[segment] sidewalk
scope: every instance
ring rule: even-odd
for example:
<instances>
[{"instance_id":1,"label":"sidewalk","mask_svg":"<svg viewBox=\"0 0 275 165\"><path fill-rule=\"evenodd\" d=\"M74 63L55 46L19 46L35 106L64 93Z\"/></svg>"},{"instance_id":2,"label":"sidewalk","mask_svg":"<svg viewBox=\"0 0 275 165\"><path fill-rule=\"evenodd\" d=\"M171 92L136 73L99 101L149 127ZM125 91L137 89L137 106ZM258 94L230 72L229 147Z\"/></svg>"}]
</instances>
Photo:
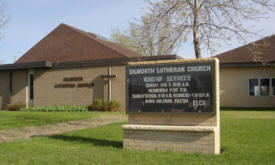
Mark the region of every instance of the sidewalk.
<instances>
[{"instance_id":1,"label":"sidewalk","mask_svg":"<svg viewBox=\"0 0 275 165\"><path fill-rule=\"evenodd\" d=\"M36 126L21 128L17 128L8 130L4 130L0 131L0 143L14 141L12 140L26 139L37 136L46 136L50 135L61 134L67 132L71 132L71 131L94 127L108 124L120 122L125 121L127 120L127 116L123 115L109 115L107 116L104 115L94 118L79 120L55 124L50 124L42 126Z\"/></svg>"}]
</instances>

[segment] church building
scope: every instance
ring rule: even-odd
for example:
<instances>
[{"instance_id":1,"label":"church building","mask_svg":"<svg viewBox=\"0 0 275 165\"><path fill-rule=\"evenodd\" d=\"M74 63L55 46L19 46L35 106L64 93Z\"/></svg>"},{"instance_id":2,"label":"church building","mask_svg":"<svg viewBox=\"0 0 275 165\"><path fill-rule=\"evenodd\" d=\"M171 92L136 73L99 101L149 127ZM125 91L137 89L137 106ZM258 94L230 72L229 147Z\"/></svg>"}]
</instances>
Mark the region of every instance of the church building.
<instances>
[{"instance_id":1,"label":"church building","mask_svg":"<svg viewBox=\"0 0 275 165\"><path fill-rule=\"evenodd\" d=\"M5 108L7 104L26 104L26 106L64 105L83 106L91 105L94 99L111 100L119 101L122 110L126 110L126 63L135 61L170 60L180 58L175 55L145 57L138 54L106 39L95 34L83 31L64 24L61 24L35 45L13 64L0 65L0 110ZM246 107L271 108L275 108L275 34L257 41L215 56L220 62L220 103L221 107L230 107L241 108ZM251 51L251 45L256 45L256 51ZM255 52L261 52L256 57ZM261 58L255 60L255 57Z\"/></svg>"},{"instance_id":2,"label":"church building","mask_svg":"<svg viewBox=\"0 0 275 165\"><path fill-rule=\"evenodd\" d=\"M119 102L122 110L126 110L126 62L135 61L177 59L176 55L145 57L136 53L95 34L83 31L61 23L60 25L34 46L13 64L0 65L0 109L4 109L7 104L21 103L30 106L63 105L86 106L91 105L94 99L98 98L104 100L114 100Z\"/></svg>"}]
</instances>

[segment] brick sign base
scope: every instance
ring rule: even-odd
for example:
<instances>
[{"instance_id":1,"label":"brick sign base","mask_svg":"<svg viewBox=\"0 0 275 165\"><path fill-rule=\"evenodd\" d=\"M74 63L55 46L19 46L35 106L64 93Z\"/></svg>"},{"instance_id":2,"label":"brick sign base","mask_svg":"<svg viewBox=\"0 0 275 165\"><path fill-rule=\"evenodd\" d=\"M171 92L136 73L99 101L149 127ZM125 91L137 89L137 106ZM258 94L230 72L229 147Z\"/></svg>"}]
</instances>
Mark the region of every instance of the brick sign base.
<instances>
[{"instance_id":1,"label":"brick sign base","mask_svg":"<svg viewBox=\"0 0 275 165\"><path fill-rule=\"evenodd\" d=\"M218 154L219 152L218 137L219 131L216 127L202 126L164 126L142 125L124 125L123 128L124 135L123 144L124 148L142 150L149 150L153 149L160 150L168 150L178 152L199 152L207 154Z\"/></svg>"}]
</instances>

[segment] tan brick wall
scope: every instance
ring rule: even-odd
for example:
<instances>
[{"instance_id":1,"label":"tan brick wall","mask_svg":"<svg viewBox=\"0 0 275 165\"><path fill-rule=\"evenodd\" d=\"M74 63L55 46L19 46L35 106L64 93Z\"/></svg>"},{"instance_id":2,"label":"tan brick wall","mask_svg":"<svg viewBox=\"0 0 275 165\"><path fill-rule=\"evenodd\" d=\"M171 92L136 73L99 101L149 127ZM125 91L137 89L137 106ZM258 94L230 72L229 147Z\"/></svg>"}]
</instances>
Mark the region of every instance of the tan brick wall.
<instances>
[{"instance_id":1,"label":"tan brick wall","mask_svg":"<svg viewBox=\"0 0 275 165\"><path fill-rule=\"evenodd\" d=\"M116 74L117 76L117 78L112 79L112 99L117 101L121 104L121 108L126 111L126 66L115 66L117 67L112 67L112 74Z\"/></svg>"},{"instance_id":2,"label":"tan brick wall","mask_svg":"<svg viewBox=\"0 0 275 165\"><path fill-rule=\"evenodd\" d=\"M12 90L11 103L13 104L17 103L21 103L26 104L27 93L28 77L28 71L26 70L15 70L17 71L13 71L12 78Z\"/></svg>"},{"instance_id":3,"label":"tan brick wall","mask_svg":"<svg viewBox=\"0 0 275 165\"><path fill-rule=\"evenodd\" d=\"M107 80L102 79L101 75L107 75L108 71L108 67L83 67L79 68L52 69L34 69L34 106L55 105L71 105L84 106L91 105L93 99L98 98L102 99L107 100L108 96L108 85ZM119 101L121 105L121 109L125 110L125 100L126 96L125 89L125 66L111 66L112 74L116 74L117 78L112 78L112 100ZM82 83L87 83L92 82L96 85L94 87L74 88L55 88L55 84L66 83L72 83L76 84L79 83L75 81L69 82L63 82L63 77L83 77L83 81L78 81Z\"/></svg>"},{"instance_id":4,"label":"tan brick wall","mask_svg":"<svg viewBox=\"0 0 275 165\"><path fill-rule=\"evenodd\" d=\"M14 70L16 71L12 71L12 92L10 95L9 90L10 77L9 71L1 71L0 74L0 109L4 109L7 104L12 103L10 104L21 103L26 104L27 86L27 70Z\"/></svg>"},{"instance_id":5,"label":"tan brick wall","mask_svg":"<svg viewBox=\"0 0 275 165\"><path fill-rule=\"evenodd\" d=\"M158 125L185 126L216 126L217 124L216 117L215 115L193 114L129 114L129 124L135 124L154 125Z\"/></svg>"},{"instance_id":6,"label":"tan brick wall","mask_svg":"<svg viewBox=\"0 0 275 165\"><path fill-rule=\"evenodd\" d=\"M9 72L7 71L1 71L0 74L0 110L5 108L5 107L9 102Z\"/></svg>"},{"instance_id":7,"label":"tan brick wall","mask_svg":"<svg viewBox=\"0 0 275 165\"><path fill-rule=\"evenodd\" d=\"M275 67L254 67L252 68L221 68L220 71L220 82L221 86L220 90L221 102L221 106L226 107L275 107L275 96L249 96L249 78L267 78L271 77L275 78Z\"/></svg>"},{"instance_id":8,"label":"tan brick wall","mask_svg":"<svg viewBox=\"0 0 275 165\"><path fill-rule=\"evenodd\" d=\"M157 150L169 150L179 152L198 152L210 154L215 154L214 144L215 140L214 132L192 132L176 131L178 132L172 131L155 131L149 130L151 131L143 130L124 130L123 139L123 144L125 148L144 150L156 149Z\"/></svg>"}]
</instances>

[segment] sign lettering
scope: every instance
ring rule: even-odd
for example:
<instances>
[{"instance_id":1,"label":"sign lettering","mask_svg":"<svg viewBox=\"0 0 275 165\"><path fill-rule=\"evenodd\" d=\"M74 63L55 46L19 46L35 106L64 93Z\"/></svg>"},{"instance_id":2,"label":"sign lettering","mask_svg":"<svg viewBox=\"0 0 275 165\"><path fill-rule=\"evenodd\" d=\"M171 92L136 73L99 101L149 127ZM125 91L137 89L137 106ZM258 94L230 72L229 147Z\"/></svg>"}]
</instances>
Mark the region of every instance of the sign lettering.
<instances>
[{"instance_id":1,"label":"sign lettering","mask_svg":"<svg viewBox=\"0 0 275 165\"><path fill-rule=\"evenodd\" d=\"M127 83L128 89L127 93L128 105L127 109L129 113L148 112L171 112L180 113L184 112L209 113L214 113L214 95L215 83L214 78L215 68L214 61L203 61L205 62L181 63L153 64L147 65L133 65L127 67Z\"/></svg>"}]
</instances>

